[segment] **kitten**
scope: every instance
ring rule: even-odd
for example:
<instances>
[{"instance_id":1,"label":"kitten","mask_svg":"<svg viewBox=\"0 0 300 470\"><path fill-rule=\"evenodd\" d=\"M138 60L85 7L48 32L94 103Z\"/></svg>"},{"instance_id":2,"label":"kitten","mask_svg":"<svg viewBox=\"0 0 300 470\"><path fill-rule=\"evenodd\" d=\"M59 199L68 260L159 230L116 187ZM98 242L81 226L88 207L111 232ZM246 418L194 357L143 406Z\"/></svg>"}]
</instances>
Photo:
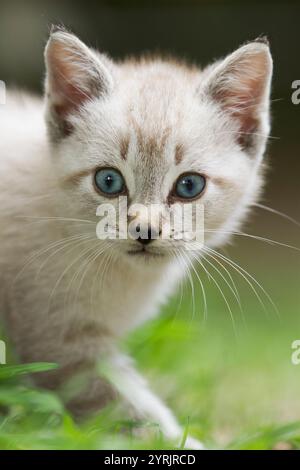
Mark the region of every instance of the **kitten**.
<instances>
[{"instance_id":1,"label":"kitten","mask_svg":"<svg viewBox=\"0 0 300 470\"><path fill-rule=\"evenodd\" d=\"M118 339L159 312L159 307L176 288L186 269L199 254L185 249L189 241L155 239L99 240L96 236L97 206L108 201L117 208L119 194L127 194L129 203L160 204L166 215L174 203L202 202L205 216L205 248L218 247L228 239L228 232L237 230L252 203L257 199L263 183L262 160L269 132L269 102L272 62L268 44L263 39L251 42L203 70L179 62L157 58L116 62L84 45L77 37L61 29L54 29L45 48L46 75L44 104L41 99L17 93L8 93L6 106L0 106L0 191L1 203L0 264L0 310L21 362L46 361L57 362L60 366L57 370L35 376L39 385L60 391L69 383L68 407L78 416L97 411L115 396L126 405L129 415L157 423L167 438L179 443L182 431L171 412L150 390L129 359L117 350ZM84 377L84 387L73 395L72 378L77 374ZM201 444L189 437L186 447L201 448ZM99 360L104 361L103 374L99 373ZM145 227L145 221L137 215L138 224Z\"/></svg>"}]
</instances>

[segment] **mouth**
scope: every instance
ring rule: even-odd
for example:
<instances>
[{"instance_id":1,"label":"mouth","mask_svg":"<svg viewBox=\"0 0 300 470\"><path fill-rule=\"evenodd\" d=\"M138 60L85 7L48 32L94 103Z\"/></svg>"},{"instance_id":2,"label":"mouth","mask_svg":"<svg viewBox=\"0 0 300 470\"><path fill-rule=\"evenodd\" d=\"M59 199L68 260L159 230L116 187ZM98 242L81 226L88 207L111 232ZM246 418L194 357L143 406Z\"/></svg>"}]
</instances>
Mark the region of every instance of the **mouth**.
<instances>
[{"instance_id":1,"label":"mouth","mask_svg":"<svg viewBox=\"0 0 300 470\"><path fill-rule=\"evenodd\" d=\"M144 247L143 248L134 250L128 250L127 253L128 254L131 256L141 257L148 258L160 258L164 257L164 254L160 252L156 252L150 251Z\"/></svg>"}]
</instances>

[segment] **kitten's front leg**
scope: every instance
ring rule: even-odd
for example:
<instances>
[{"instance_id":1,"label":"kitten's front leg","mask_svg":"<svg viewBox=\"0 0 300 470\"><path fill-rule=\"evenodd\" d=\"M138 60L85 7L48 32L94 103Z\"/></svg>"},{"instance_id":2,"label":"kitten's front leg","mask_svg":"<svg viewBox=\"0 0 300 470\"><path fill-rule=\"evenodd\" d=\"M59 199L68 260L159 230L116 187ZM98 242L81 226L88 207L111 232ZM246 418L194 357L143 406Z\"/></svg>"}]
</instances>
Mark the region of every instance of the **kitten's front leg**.
<instances>
[{"instance_id":1,"label":"kitten's front leg","mask_svg":"<svg viewBox=\"0 0 300 470\"><path fill-rule=\"evenodd\" d=\"M133 415L138 419L147 419L159 425L164 436L175 443L175 445L180 445L183 435L183 431L179 425L171 412L164 404L149 388L146 382L134 368L130 359L122 354L115 354L107 361L105 374L110 382L114 384L118 392L126 403L130 405ZM197 440L188 436L185 443L185 448L190 449L204 449L203 444Z\"/></svg>"},{"instance_id":2,"label":"kitten's front leg","mask_svg":"<svg viewBox=\"0 0 300 470\"><path fill-rule=\"evenodd\" d=\"M66 360L58 370L40 374L35 378L39 383L39 385L58 390L63 394L63 398L71 412L78 418L87 416L98 411L113 399L121 399L132 418L139 420L147 420L158 425L164 436L176 446L180 445L183 435L183 431L170 411L163 403L149 388L146 382L135 369L130 358L119 353L111 343L103 340L101 345L107 344L92 358L89 354L86 358L84 352L88 352L88 347L82 349L80 353L72 348L68 349L65 342L65 358L73 358L70 362ZM195 439L188 437L185 443L185 448L194 449L203 449L203 445ZM95 357L99 357L99 364L97 364Z\"/></svg>"}]
</instances>

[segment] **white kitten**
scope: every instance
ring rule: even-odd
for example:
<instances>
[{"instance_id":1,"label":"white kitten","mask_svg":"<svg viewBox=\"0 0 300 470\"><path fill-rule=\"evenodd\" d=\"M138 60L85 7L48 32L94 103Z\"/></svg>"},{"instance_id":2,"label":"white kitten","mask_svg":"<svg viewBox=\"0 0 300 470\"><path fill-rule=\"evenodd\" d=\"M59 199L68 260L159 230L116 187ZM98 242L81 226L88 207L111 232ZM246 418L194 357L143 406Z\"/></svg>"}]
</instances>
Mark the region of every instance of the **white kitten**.
<instances>
[{"instance_id":1,"label":"white kitten","mask_svg":"<svg viewBox=\"0 0 300 470\"><path fill-rule=\"evenodd\" d=\"M77 37L62 30L51 32L45 53L47 71L45 104L46 108L46 126L42 101L29 96L8 93L6 106L0 106L0 183L1 213L0 254L1 310L21 361L52 361L60 364L59 370L35 376L40 385L59 390L76 374L84 373L84 388L69 399L68 406L78 415L96 411L116 395L129 405L133 416L157 422L167 437L179 442L182 432L172 414L148 388L129 360L118 352L116 344L119 337L157 313L160 305L174 289L185 272L181 262L191 263L195 254L184 249L187 243L183 240L150 240L149 244L130 239L101 241L95 237L97 205L109 201L117 208L119 194L127 194L129 203L160 204L166 215L174 203L202 202L205 213L206 247L218 246L228 238L227 232L237 229L249 207L258 196L262 184L261 165L269 130L269 102L272 62L268 46L264 41L256 41L245 45L224 59L203 70L175 62L158 59L145 59L117 63L87 47ZM108 373L101 377L97 370L98 361L105 360ZM186 447L202 447L190 437Z\"/></svg>"}]
</instances>

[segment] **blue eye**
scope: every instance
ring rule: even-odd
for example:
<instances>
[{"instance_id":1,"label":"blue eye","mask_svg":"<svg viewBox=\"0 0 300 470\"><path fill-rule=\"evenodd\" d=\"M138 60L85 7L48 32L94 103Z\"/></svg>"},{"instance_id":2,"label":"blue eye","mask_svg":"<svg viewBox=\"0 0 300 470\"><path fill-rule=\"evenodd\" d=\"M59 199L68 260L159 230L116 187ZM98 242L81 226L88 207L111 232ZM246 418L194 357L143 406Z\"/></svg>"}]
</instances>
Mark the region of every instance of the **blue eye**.
<instances>
[{"instance_id":1,"label":"blue eye","mask_svg":"<svg viewBox=\"0 0 300 470\"><path fill-rule=\"evenodd\" d=\"M109 196L114 196L123 193L125 190L125 182L123 177L119 171L113 168L104 168L98 170L95 174L95 183L98 189L103 193Z\"/></svg>"},{"instance_id":2,"label":"blue eye","mask_svg":"<svg viewBox=\"0 0 300 470\"><path fill-rule=\"evenodd\" d=\"M193 173L187 173L180 176L177 181L175 187L175 195L183 199L192 199L200 195L203 191L205 187L206 181L203 175Z\"/></svg>"}]
</instances>

